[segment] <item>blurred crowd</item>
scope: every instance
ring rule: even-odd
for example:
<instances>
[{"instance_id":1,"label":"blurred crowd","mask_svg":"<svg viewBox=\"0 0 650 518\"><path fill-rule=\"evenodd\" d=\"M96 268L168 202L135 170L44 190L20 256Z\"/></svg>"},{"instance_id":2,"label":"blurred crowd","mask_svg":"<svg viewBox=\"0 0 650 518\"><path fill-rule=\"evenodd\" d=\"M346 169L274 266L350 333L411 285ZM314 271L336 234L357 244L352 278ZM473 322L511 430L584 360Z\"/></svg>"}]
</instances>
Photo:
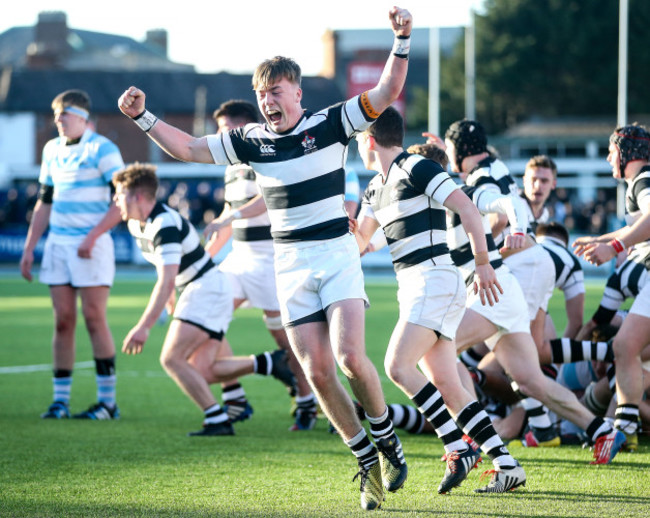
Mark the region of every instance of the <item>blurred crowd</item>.
<instances>
[{"instance_id":1,"label":"blurred crowd","mask_svg":"<svg viewBox=\"0 0 650 518\"><path fill-rule=\"evenodd\" d=\"M203 227L222 212L224 201L224 187L222 179L185 179L181 180L161 179L159 189L159 196L162 201L179 212L197 227ZM36 202L39 188L38 181L24 182L17 182L11 187L7 189L0 189L0 229L7 230L12 228L21 229L26 229L31 219L33 208Z\"/></svg>"},{"instance_id":2,"label":"blurred crowd","mask_svg":"<svg viewBox=\"0 0 650 518\"><path fill-rule=\"evenodd\" d=\"M616 213L616 189L598 189L595 199L585 202L580 200L576 189L557 188L550 196L548 206L552 220L560 222L573 234L601 235L621 226ZM161 179L159 197L171 207L177 210L197 227L202 228L220 213L223 207L224 186L222 179L185 179L181 180ZM38 181L21 181L6 189L0 189L0 229L27 229L38 192ZM362 190L366 182L361 178Z\"/></svg>"}]
</instances>

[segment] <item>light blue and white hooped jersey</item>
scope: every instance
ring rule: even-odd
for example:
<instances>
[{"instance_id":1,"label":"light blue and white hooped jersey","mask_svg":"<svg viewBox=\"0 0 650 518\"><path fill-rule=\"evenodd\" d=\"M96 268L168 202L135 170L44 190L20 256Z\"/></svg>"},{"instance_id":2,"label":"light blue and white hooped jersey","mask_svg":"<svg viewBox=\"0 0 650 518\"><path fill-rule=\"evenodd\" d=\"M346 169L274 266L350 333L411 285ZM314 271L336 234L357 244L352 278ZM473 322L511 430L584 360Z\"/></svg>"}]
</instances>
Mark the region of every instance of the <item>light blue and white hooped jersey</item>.
<instances>
[{"instance_id":1,"label":"light blue and white hooped jersey","mask_svg":"<svg viewBox=\"0 0 650 518\"><path fill-rule=\"evenodd\" d=\"M226 133L208 136L207 141L215 164L231 165L246 162L254 169L268 210L273 240L277 243L290 243L338 238L349 232L348 218L344 208L345 166L348 144L356 134L368 128L375 121L358 96L345 102L315 113L305 112L294 128L282 134L275 133L264 124L249 124Z\"/></svg>"},{"instance_id":2,"label":"light blue and white hooped jersey","mask_svg":"<svg viewBox=\"0 0 650 518\"><path fill-rule=\"evenodd\" d=\"M41 184L53 187L53 195L52 208L49 222L50 228L50 239L54 239L58 242L69 242L81 240L104 217L111 203L111 193L110 184L114 173L122 169L124 165L120 152L116 145L105 137L87 129L77 144L66 145L64 138L58 137L49 141L43 149L41 170L39 180Z\"/></svg>"},{"instance_id":3,"label":"light blue and white hooped jersey","mask_svg":"<svg viewBox=\"0 0 650 518\"><path fill-rule=\"evenodd\" d=\"M369 217L377 221L383 229L387 240L395 271L425 263L432 266L453 264L447 244L446 235L446 210L443 204L449 195L459 188L440 165L419 155L404 152L394 160L385 178L379 173L370 182L364 194L359 219Z\"/></svg>"}]
</instances>

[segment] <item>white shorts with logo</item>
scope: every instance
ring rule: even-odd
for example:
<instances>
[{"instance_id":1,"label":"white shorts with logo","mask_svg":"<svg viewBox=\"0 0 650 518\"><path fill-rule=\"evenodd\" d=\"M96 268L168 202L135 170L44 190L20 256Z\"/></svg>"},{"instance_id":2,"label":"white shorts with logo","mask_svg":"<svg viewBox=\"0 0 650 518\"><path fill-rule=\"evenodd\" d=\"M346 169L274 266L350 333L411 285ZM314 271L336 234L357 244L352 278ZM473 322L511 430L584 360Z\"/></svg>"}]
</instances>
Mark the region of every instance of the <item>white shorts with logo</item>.
<instances>
[{"instance_id":1,"label":"white shorts with logo","mask_svg":"<svg viewBox=\"0 0 650 518\"><path fill-rule=\"evenodd\" d=\"M507 268L502 266L496 270L498 280L505 293L499 295L499 301L492 306L487 303L482 305L479 294L474 294L473 286L468 287L467 292L468 296L467 307L484 317L497 327L498 331L484 342L491 351L500 338L506 334L522 332L530 333L530 323L525 298L518 281Z\"/></svg>"},{"instance_id":2,"label":"white shorts with logo","mask_svg":"<svg viewBox=\"0 0 650 518\"><path fill-rule=\"evenodd\" d=\"M400 319L431 329L439 333L441 337L453 341L465 310L466 296L465 284L461 274L455 266L447 265L434 267L427 263L406 268L397 272L398 287L399 315Z\"/></svg>"},{"instance_id":3,"label":"white shorts with logo","mask_svg":"<svg viewBox=\"0 0 650 518\"><path fill-rule=\"evenodd\" d=\"M286 244L275 243L275 266L277 287L283 325L291 325L297 321L324 311L333 303L350 299L362 299L368 308L368 300L365 290L358 246L355 238L350 233L338 238L320 241L312 241Z\"/></svg>"},{"instance_id":4,"label":"white shorts with logo","mask_svg":"<svg viewBox=\"0 0 650 518\"><path fill-rule=\"evenodd\" d=\"M269 254L251 253L250 250L234 248L220 264L219 269L227 275L231 282L234 299L244 299L248 300L248 306L270 311L279 311L280 307L277 294L273 253L273 248Z\"/></svg>"},{"instance_id":5,"label":"white shorts with logo","mask_svg":"<svg viewBox=\"0 0 650 518\"><path fill-rule=\"evenodd\" d=\"M226 275L214 267L197 279L191 282L183 288L177 300L173 316L175 318L195 325L205 330L209 333L225 333L232 318L233 308L233 298L230 283Z\"/></svg>"},{"instance_id":6,"label":"white shorts with logo","mask_svg":"<svg viewBox=\"0 0 650 518\"><path fill-rule=\"evenodd\" d=\"M92 249L90 258L80 258L77 254L79 245L83 242L84 237L61 240L53 239L49 236L46 240L39 273L39 281L50 286L65 285L70 285L75 288L106 286L112 286L115 274L114 246L112 238L109 233L104 233L96 241Z\"/></svg>"},{"instance_id":7,"label":"white shorts with logo","mask_svg":"<svg viewBox=\"0 0 650 518\"><path fill-rule=\"evenodd\" d=\"M650 318L650 283L646 283L636 297L629 311L630 314L634 314L648 318Z\"/></svg>"},{"instance_id":8,"label":"white shorts with logo","mask_svg":"<svg viewBox=\"0 0 650 518\"><path fill-rule=\"evenodd\" d=\"M536 245L507 257L504 262L518 281L523 292L531 321L535 318L539 309L546 311L555 286L555 266L549 253L540 245Z\"/></svg>"}]
</instances>

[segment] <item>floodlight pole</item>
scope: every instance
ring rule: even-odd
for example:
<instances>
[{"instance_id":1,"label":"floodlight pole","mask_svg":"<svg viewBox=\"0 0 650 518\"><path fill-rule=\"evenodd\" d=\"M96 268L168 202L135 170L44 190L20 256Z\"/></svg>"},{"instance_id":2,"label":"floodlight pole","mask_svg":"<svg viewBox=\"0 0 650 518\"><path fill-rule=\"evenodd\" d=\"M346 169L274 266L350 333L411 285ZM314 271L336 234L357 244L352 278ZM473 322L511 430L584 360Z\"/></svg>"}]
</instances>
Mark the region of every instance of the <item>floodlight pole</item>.
<instances>
[{"instance_id":1,"label":"floodlight pole","mask_svg":"<svg viewBox=\"0 0 650 518\"><path fill-rule=\"evenodd\" d=\"M476 120L476 102L475 79L475 19L474 10L470 8L469 15L469 23L465 30L465 116L467 119Z\"/></svg>"},{"instance_id":2,"label":"floodlight pole","mask_svg":"<svg viewBox=\"0 0 650 518\"><path fill-rule=\"evenodd\" d=\"M435 135L439 135L440 127L440 29L437 27L429 27L429 75L428 110L428 131Z\"/></svg>"},{"instance_id":3,"label":"floodlight pole","mask_svg":"<svg viewBox=\"0 0 650 518\"><path fill-rule=\"evenodd\" d=\"M628 0L619 0L619 44L618 67L618 94L617 117L617 126L623 126L627 124L627 82L628 60L628 33L629 5ZM625 213L625 186L624 182L619 182L617 189L617 216L619 220L623 220Z\"/></svg>"}]
</instances>

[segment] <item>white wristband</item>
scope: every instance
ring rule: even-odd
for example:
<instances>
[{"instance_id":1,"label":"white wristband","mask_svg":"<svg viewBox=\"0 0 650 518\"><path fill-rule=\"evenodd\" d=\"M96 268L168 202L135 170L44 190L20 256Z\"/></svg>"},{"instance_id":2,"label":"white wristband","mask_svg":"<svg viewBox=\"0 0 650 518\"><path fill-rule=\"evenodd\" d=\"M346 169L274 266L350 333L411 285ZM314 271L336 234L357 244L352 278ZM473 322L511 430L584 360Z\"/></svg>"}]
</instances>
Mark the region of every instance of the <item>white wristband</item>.
<instances>
[{"instance_id":1,"label":"white wristband","mask_svg":"<svg viewBox=\"0 0 650 518\"><path fill-rule=\"evenodd\" d=\"M144 132L149 132L154 125L155 125L158 120L158 118L147 110L145 109L142 113L132 119Z\"/></svg>"},{"instance_id":2,"label":"white wristband","mask_svg":"<svg viewBox=\"0 0 650 518\"><path fill-rule=\"evenodd\" d=\"M235 211L230 213L230 216L232 220L241 219L242 217L241 212L238 210Z\"/></svg>"},{"instance_id":3,"label":"white wristband","mask_svg":"<svg viewBox=\"0 0 650 518\"><path fill-rule=\"evenodd\" d=\"M411 39L410 36L396 36L394 42L392 53L397 57L404 59L408 59L410 48L410 43Z\"/></svg>"}]
</instances>

